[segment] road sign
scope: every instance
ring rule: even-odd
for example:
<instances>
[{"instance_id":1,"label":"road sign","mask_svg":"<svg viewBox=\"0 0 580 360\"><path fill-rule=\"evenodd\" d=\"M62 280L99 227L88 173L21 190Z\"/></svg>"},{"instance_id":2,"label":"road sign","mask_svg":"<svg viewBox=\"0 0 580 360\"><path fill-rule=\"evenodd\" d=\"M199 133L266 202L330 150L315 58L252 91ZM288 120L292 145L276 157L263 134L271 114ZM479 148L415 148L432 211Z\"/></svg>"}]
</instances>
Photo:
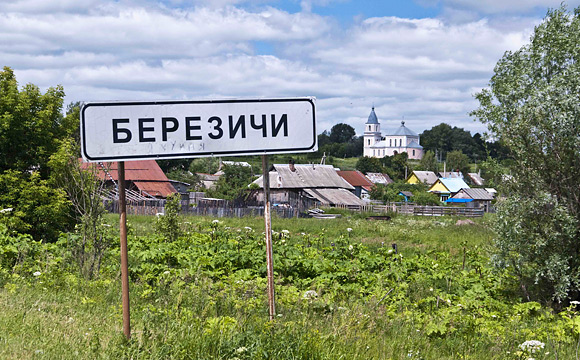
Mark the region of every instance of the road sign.
<instances>
[{"instance_id":1,"label":"road sign","mask_svg":"<svg viewBox=\"0 0 580 360\"><path fill-rule=\"evenodd\" d=\"M317 140L315 122L315 98L293 98L287 99L225 100L189 101L121 102L88 102L81 108L81 146L83 158L87 161L114 161L238 155L257 155L287 153L312 152L317 150Z\"/></svg>"}]
</instances>

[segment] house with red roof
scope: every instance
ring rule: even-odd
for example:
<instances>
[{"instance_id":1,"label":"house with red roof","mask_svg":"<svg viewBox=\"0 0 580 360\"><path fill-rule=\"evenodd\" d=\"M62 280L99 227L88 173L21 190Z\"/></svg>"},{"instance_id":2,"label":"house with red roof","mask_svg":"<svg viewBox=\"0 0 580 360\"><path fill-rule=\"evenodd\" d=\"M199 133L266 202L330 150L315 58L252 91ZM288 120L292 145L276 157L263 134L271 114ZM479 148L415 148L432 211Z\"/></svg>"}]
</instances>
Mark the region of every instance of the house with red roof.
<instances>
[{"instance_id":1,"label":"house with red roof","mask_svg":"<svg viewBox=\"0 0 580 360\"><path fill-rule=\"evenodd\" d=\"M340 170L336 172L347 182L354 187L353 193L357 196L362 199L370 199L369 193L374 185L363 173L357 170L353 171L340 171Z\"/></svg>"},{"instance_id":2,"label":"house with red roof","mask_svg":"<svg viewBox=\"0 0 580 360\"><path fill-rule=\"evenodd\" d=\"M176 193L176 190L155 160L138 160L134 161L125 161L125 181L128 200L143 200L155 198L162 199L172 194ZM88 169L94 166L97 170L96 174L101 180L105 180L108 184L108 188L114 193L117 191L118 177L118 162L109 162L87 163L81 161L81 168Z\"/></svg>"}]
</instances>

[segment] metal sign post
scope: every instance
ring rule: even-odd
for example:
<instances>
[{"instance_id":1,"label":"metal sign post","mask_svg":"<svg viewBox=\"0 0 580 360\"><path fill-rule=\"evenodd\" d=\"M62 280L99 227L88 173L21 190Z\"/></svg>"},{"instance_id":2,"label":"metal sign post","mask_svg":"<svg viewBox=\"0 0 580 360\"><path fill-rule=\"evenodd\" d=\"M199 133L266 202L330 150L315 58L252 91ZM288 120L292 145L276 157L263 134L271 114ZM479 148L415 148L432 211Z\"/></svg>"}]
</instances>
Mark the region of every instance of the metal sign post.
<instances>
[{"instance_id":1,"label":"metal sign post","mask_svg":"<svg viewBox=\"0 0 580 360\"><path fill-rule=\"evenodd\" d=\"M269 174L267 154L311 153L317 150L315 99L311 97L298 98L179 101L145 101L89 102L82 105L80 122L81 153L84 160L90 162L118 161L119 189L123 330L128 340L131 336L130 325L125 186L125 172L124 161L152 159L157 160L221 156L262 155L265 209L264 214L266 233L269 313L271 321L275 316L275 308Z\"/></svg>"},{"instance_id":2,"label":"metal sign post","mask_svg":"<svg viewBox=\"0 0 580 360\"><path fill-rule=\"evenodd\" d=\"M275 297L274 286L273 263L273 253L272 238L271 217L270 188L268 161L267 155L262 155L263 178L264 196L264 209L265 231L267 258L267 280L268 288L267 286L268 296L270 322L275 318Z\"/></svg>"},{"instance_id":3,"label":"metal sign post","mask_svg":"<svg viewBox=\"0 0 580 360\"><path fill-rule=\"evenodd\" d=\"M124 162L120 161L118 164L119 204L120 222L120 242L121 264L122 296L123 326L123 331L127 339L131 338L130 321L129 294L128 267L127 236L126 215L125 175L125 171Z\"/></svg>"}]
</instances>

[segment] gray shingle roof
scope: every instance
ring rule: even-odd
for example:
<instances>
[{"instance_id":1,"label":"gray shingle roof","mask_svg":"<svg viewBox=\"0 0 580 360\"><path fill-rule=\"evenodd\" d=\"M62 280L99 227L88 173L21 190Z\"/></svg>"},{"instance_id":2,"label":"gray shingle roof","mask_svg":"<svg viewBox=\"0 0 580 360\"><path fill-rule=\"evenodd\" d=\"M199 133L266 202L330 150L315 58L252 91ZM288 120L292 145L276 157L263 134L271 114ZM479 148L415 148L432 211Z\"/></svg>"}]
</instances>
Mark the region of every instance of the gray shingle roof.
<instances>
[{"instance_id":1,"label":"gray shingle roof","mask_svg":"<svg viewBox=\"0 0 580 360\"><path fill-rule=\"evenodd\" d=\"M411 175L414 174L418 178L420 182L430 185L434 184L437 181L438 177L434 172L430 171L413 171Z\"/></svg>"},{"instance_id":2,"label":"gray shingle roof","mask_svg":"<svg viewBox=\"0 0 580 360\"><path fill-rule=\"evenodd\" d=\"M368 118L368 120L366 124L378 124L378 119L374 110L374 107L373 107L370 114Z\"/></svg>"},{"instance_id":3,"label":"gray shingle roof","mask_svg":"<svg viewBox=\"0 0 580 360\"><path fill-rule=\"evenodd\" d=\"M413 136L417 137L419 135L406 127L405 128L405 123L403 120L401 123L401 127L400 127L391 134L389 134L387 135L394 136Z\"/></svg>"},{"instance_id":4,"label":"gray shingle roof","mask_svg":"<svg viewBox=\"0 0 580 360\"><path fill-rule=\"evenodd\" d=\"M463 192L470 198L476 200L493 200L493 195L486 190L485 189L477 188L464 188L460 190Z\"/></svg>"},{"instance_id":5,"label":"gray shingle roof","mask_svg":"<svg viewBox=\"0 0 580 360\"><path fill-rule=\"evenodd\" d=\"M412 141L407 145L407 149L408 148L423 149L423 147L417 143L417 142L413 140L414 141Z\"/></svg>"},{"instance_id":6,"label":"gray shingle roof","mask_svg":"<svg viewBox=\"0 0 580 360\"><path fill-rule=\"evenodd\" d=\"M332 165L320 165L314 164L310 165L294 165L296 171L291 171L289 164L273 164L274 170L269 172L270 178L270 188L342 188L350 190L355 189L339 175ZM263 183L262 176L253 182L263 188Z\"/></svg>"}]
</instances>

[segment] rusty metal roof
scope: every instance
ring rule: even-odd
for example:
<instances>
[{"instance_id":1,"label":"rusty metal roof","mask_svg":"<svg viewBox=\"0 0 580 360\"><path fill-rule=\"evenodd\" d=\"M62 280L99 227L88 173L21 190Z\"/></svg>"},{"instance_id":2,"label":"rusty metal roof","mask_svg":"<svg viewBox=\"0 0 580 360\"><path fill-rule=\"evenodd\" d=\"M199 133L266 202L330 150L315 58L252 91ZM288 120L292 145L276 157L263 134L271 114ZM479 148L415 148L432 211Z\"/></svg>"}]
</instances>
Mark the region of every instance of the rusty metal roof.
<instances>
[{"instance_id":1,"label":"rusty metal roof","mask_svg":"<svg viewBox=\"0 0 580 360\"><path fill-rule=\"evenodd\" d=\"M139 160L137 161L129 161L125 162L125 180L132 182L136 185L139 190L155 197L166 197L176 192L175 189L159 166L155 160ZM109 162L89 163L81 162L81 168L86 169L96 166L98 170L97 175L100 179L118 182L118 162Z\"/></svg>"},{"instance_id":2,"label":"rusty metal roof","mask_svg":"<svg viewBox=\"0 0 580 360\"><path fill-rule=\"evenodd\" d=\"M361 173L363 172L356 170L354 171L337 171L338 174L350 184L355 187L359 186L367 190L369 190L375 185Z\"/></svg>"}]
</instances>

